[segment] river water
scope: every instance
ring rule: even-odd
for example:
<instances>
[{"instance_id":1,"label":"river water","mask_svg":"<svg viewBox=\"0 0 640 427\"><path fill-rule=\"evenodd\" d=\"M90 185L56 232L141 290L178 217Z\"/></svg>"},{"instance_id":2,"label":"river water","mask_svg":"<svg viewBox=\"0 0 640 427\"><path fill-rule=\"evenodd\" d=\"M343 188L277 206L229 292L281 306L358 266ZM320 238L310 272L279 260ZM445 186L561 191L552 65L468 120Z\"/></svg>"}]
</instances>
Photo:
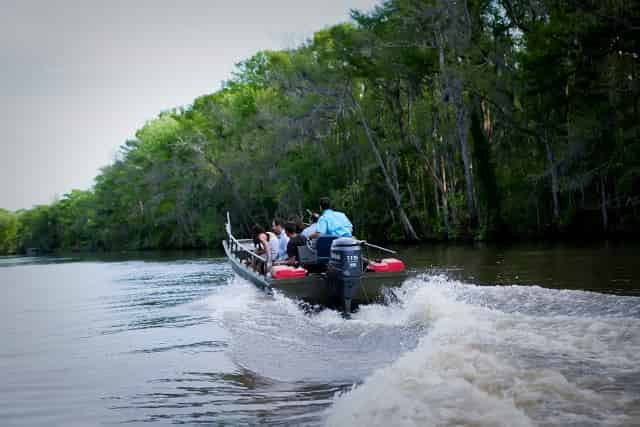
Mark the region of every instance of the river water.
<instances>
[{"instance_id":1,"label":"river water","mask_svg":"<svg viewBox=\"0 0 640 427\"><path fill-rule=\"evenodd\" d=\"M154 424L393 426L640 426L640 247L628 244L579 247L422 246L401 249L413 273L397 292L398 301L390 304L365 306L348 321L329 309L310 314L284 295L269 297L234 276L226 260L216 255L186 254L124 258L0 258L0 426Z\"/></svg>"}]
</instances>

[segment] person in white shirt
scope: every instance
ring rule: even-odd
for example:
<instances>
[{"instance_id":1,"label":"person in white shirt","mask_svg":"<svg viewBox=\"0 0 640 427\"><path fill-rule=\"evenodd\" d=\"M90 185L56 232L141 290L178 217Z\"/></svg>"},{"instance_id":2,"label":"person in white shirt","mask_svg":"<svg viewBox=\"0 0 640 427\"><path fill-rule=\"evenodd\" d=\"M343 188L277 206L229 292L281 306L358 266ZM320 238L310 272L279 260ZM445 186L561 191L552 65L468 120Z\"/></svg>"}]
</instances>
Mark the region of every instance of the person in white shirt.
<instances>
[{"instance_id":1,"label":"person in white shirt","mask_svg":"<svg viewBox=\"0 0 640 427\"><path fill-rule=\"evenodd\" d=\"M279 241L277 237L274 232L268 231L266 233L268 236L268 241L270 249L271 257L272 261L277 261L280 249L280 245Z\"/></svg>"},{"instance_id":2,"label":"person in white shirt","mask_svg":"<svg viewBox=\"0 0 640 427\"><path fill-rule=\"evenodd\" d=\"M289 241L288 237L284 231L284 222L279 218L273 219L272 229L278 239L279 244L278 247L278 257L274 260L279 261L286 260L288 259L287 252L287 246Z\"/></svg>"},{"instance_id":3,"label":"person in white shirt","mask_svg":"<svg viewBox=\"0 0 640 427\"><path fill-rule=\"evenodd\" d=\"M311 224L300 233L308 239L311 235L312 234L316 232L317 222L320 216L319 214L315 213L314 212L311 216L310 221L311 219Z\"/></svg>"},{"instance_id":4,"label":"person in white shirt","mask_svg":"<svg viewBox=\"0 0 640 427\"><path fill-rule=\"evenodd\" d=\"M266 260L265 264L257 265L254 259L246 264L249 264L263 275L268 273L267 268L274 262L279 250L278 240L274 233L265 231L262 227L256 224L253 227L252 231L256 254L263 256Z\"/></svg>"}]
</instances>

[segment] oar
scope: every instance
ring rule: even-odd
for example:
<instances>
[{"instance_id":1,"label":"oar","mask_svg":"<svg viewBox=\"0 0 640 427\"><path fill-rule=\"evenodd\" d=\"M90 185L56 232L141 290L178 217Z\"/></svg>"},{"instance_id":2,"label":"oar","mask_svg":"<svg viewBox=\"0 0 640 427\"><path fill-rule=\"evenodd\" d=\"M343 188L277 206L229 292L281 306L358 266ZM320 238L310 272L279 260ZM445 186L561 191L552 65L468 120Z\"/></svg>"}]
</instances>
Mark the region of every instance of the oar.
<instances>
[{"instance_id":1,"label":"oar","mask_svg":"<svg viewBox=\"0 0 640 427\"><path fill-rule=\"evenodd\" d=\"M368 242L363 240L359 243L369 247L385 252L392 254L396 254L396 251L372 244L368 243Z\"/></svg>"}]
</instances>

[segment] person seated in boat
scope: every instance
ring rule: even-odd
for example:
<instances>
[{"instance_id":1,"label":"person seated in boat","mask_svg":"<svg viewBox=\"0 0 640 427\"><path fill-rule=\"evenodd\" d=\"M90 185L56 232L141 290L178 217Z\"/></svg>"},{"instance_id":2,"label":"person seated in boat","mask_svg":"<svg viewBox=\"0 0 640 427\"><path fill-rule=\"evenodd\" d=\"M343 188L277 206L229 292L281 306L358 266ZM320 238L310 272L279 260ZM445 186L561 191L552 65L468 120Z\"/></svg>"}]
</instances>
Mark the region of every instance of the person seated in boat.
<instances>
[{"instance_id":1,"label":"person seated in boat","mask_svg":"<svg viewBox=\"0 0 640 427\"><path fill-rule=\"evenodd\" d=\"M289 239L286 234L284 230L284 222L279 218L275 218L272 223L272 232L276 235L278 242L278 247L277 256L273 259L276 261L283 261L287 260L287 246Z\"/></svg>"},{"instance_id":2,"label":"person seated in boat","mask_svg":"<svg viewBox=\"0 0 640 427\"><path fill-rule=\"evenodd\" d=\"M287 222L285 225L285 232L289 240L287 246L287 255L288 257L284 264L295 266L299 265L298 252L298 246L305 246L307 239L304 235L297 233L297 225L293 222Z\"/></svg>"},{"instance_id":3,"label":"person seated in boat","mask_svg":"<svg viewBox=\"0 0 640 427\"><path fill-rule=\"evenodd\" d=\"M279 241L275 233L271 231L266 231L266 233L269 239L269 243L271 251L270 250L272 262L277 260L280 248L280 246Z\"/></svg>"},{"instance_id":4,"label":"person seated in boat","mask_svg":"<svg viewBox=\"0 0 640 427\"><path fill-rule=\"evenodd\" d=\"M287 222L293 222L296 226L296 232L299 234L303 231L305 227L305 223L303 222L301 217L297 215L290 216ZM285 234L286 232L286 222L285 224Z\"/></svg>"},{"instance_id":5,"label":"person seated in boat","mask_svg":"<svg viewBox=\"0 0 640 427\"><path fill-rule=\"evenodd\" d=\"M312 234L316 232L317 222L320 216L320 215L316 213L312 213L311 218L310 217L311 224L307 227L302 230L301 234L308 239L309 239Z\"/></svg>"},{"instance_id":6,"label":"person seated in boat","mask_svg":"<svg viewBox=\"0 0 640 427\"><path fill-rule=\"evenodd\" d=\"M327 197L320 198L321 215L318 220L315 232L311 234L310 238L315 239L320 236L353 237L352 233L353 229L352 223L344 213L331 209L331 200Z\"/></svg>"},{"instance_id":7,"label":"person seated in boat","mask_svg":"<svg viewBox=\"0 0 640 427\"><path fill-rule=\"evenodd\" d=\"M266 265L270 265L274 260L274 255L277 254L278 248L277 239L273 233L266 232L264 228L256 224L254 225L252 230L253 240L255 247L255 254L266 257ZM255 260L252 261L252 267L260 271L264 274L266 270L266 266L261 266L261 269L255 264Z\"/></svg>"}]
</instances>

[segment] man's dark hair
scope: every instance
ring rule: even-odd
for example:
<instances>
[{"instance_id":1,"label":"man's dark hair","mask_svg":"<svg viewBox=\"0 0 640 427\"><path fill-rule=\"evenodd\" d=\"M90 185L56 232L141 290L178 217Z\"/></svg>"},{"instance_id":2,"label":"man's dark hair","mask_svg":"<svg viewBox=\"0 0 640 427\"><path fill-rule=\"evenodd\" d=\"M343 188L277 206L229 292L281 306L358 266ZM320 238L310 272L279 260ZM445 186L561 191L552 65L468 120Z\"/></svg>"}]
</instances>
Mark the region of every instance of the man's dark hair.
<instances>
[{"instance_id":1,"label":"man's dark hair","mask_svg":"<svg viewBox=\"0 0 640 427\"><path fill-rule=\"evenodd\" d=\"M313 213L311 216L311 223L317 223L318 219L319 221L320 215L317 213Z\"/></svg>"},{"instance_id":2,"label":"man's dark hair","mask_svg":"<svg viewBox=\"0 0 640 427\"><path fill-rule=\"evenodd\" d=\"M274 225L279 226L283 226L284 224L284 222L281 218L277 217L273 220Z\"/></svg>"},{"instance_id":3,"label":"man's dark hair","mask_svg":"<svg viewBox=\"0 0 640 427\"><path fill-rule=\"evenodd\" d=\"M284 226L285 232L292 234L298 233L297 232L298 227L297 227L296 223L292 222L287 222Z\"/></svg>"},{"instance_id":4,"label":"man's dark hair","mask_svg":"<svg viewBox=\"0 0 640 427\"><path fill-rule=\"evenodd\" d=\"M297 215L290 216L287 222L291 222L295 224L297 229L297 232L300 233L305 227L301 217Z\"/></svg>"},{"instance_id":5,"label":"man's dark hair","mask_svg":"<svg viewBox=\"0 0 640 427\"><path fill-rule=\"evenodd\" d=\"M329 198L327 197L322 197L320 200L320 206L322 210L330 209L331 207L331 202Z\"/></svg>"}]
</instances>

